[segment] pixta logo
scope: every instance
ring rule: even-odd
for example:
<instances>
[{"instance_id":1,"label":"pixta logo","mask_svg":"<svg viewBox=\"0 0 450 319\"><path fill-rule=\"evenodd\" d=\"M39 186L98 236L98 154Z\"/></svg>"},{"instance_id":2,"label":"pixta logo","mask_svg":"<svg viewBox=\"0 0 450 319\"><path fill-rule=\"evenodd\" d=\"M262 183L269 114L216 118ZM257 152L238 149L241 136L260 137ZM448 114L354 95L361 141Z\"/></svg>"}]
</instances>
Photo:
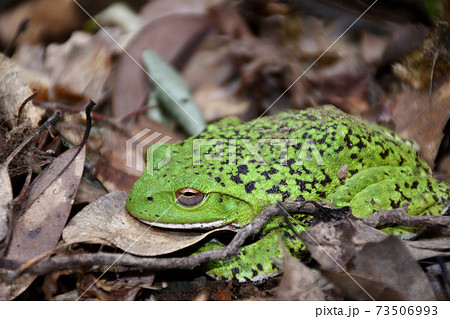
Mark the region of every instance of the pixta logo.
<instances>
[{"instance_id":1,"label":"pixta logo","mask_svg":"<svg viewBox=\"0 0 450 319\"><path fill-rule=\"evenodd\" d=\"M147 169L146 173L153 174L153 169L161 167L170 161L170 147L163 147L173 138L169 136L164 136L160 133L146 128L126 141L126 167L135 168L138 172L143 172L146 166L145 159L147 162ZM155 153L162 151L165 151L163 158L155 159ZM144 151L148 152L144 158Z\"/></svg>"}]
</instances>

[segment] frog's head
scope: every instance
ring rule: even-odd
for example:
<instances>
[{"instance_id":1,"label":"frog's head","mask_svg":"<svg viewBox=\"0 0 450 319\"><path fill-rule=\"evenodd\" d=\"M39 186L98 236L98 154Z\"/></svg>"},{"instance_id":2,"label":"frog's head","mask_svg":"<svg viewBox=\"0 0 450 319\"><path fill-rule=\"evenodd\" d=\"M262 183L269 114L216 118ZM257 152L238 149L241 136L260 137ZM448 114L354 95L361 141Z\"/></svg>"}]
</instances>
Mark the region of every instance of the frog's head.
<instances>
[{"instance_id":1,"label":"frog's head","mask_svg":"<svg viewBox=\"0 0 450 319\"><path fill-rule=\"evenodd\" d=\"M145 223L159 227L178 229L210 229L225 226L240 227L248 223L255 217L253 213L257 210L251 198L244 198L242 194L242 188L225 181L231 175L226 175L226 166L219 169L220 161L198 165L193 163L192 148L192 142L178 145L170 146L155 145L147 153L147 164L146 171L133 186L126 204L127 210L135 217ZM170 153L170 161L166 155Z\"/></svg>"}]
</instances>

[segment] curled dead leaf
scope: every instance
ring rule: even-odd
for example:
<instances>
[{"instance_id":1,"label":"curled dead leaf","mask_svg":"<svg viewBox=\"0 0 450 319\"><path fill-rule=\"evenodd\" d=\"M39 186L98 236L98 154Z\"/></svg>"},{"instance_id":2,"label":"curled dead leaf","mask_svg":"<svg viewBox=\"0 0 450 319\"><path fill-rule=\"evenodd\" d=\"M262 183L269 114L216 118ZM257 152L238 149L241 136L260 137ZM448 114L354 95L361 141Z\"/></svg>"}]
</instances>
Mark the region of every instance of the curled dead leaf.
<instances>
[{"instance_id":1,"label":"curled dead leaf","mask_svg":"<svg viewBox=\"0 0 450 319\"><path fill-rule=\"evenodd\" d=\"M67 151L57 158L42 174L41 185L36 183L32 197L34 201L30 200L28 208L15 222L10 243L5 257L12 260L27 261L52 249L56 246L68 217L83 171L85 155L84 149L74 158L78 149L74 148ZM8 276L8 272L0 272L1 283L0 288L0 299L5 300L13 299L27 288L36 277L33 275L26 275L14 281L13 285L7 285L4 279Z\"/></svg>"},{"instance_id":2,"label":"curled dead leaf","mask_svg":"<svg viewBox=\"0 0 450 319\"><path fill-rule=\"evenodd\" d=\"M222 230L218 229L204 233L162 230L149 226L138 221L129 214L125 208L125 204L128 194L124 192L114 192L106 195L87 206L72 219L63 231L63 239L66 244L83 243L93 243L111 245L119 248L129 253L141 256L156 256L171 253L190 246L202 240L210 234Z\"/></svg>"}]
</instances>

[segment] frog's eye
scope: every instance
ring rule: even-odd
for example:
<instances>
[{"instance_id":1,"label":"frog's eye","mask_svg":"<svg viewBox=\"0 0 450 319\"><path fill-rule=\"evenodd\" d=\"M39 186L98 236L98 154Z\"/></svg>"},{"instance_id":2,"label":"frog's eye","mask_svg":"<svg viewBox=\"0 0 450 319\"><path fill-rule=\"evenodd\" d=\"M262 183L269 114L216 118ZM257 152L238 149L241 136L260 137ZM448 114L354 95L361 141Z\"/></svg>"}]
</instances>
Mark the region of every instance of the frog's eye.
<instances>
[{"instance_id":1,"label":"frog's eye","mask_svg":"<svg viewBox=\"0 0 450 319\"><path fill-rule=\"evenodd\" d=\"M185 206L186 206L190 207L195 206L202 202L205 197L205 194L193 188L185 188L178 190L176 193L176 197L179 203Z\"/></svg>"}]
</instances>

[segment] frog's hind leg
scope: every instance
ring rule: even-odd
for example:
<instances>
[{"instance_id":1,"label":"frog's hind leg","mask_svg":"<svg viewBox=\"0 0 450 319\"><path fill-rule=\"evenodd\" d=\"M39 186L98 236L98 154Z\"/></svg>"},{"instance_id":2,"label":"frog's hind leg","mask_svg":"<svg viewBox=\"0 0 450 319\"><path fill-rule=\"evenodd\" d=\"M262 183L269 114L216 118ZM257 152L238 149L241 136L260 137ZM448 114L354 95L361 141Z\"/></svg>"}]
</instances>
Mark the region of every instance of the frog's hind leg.
<instances>
[{"instance_id":1,"label":"frog's hind leg","mask_svg":"<svg viewBox=\"0 0 450 319\"><path fill-rule=\"evenodd\" d=\"M450 188L445 183L441 183L424 173L413 168L391 167L378 167L365 170L352 176L330 196L332 203L338 207L347 205L351 207L354 215L358 217L369 217L374 211L395 209L402 206L403 204L408 203L407 213L411 215L437 215L442 214L450 202ZM392 232L390 228L385 230L390 233L398 233ZM395 229L401 230L401 227L395 227Z\"/></svg>"},{"instance_id":2,"label":"frog's hind leg","mask_svg":"<svg viewBox=\"0 0 450 319\"><path fill-rule=\"evenodd\" d=\"M268 278L280 274L283 270L283 260L284 252L288 251L295 256L296 252L305 251L303 243L296 237L292 231L281 228L269 232L261 239L254 243L240 248L240 253L231 259L208 262L202 266L210 276L227 280L237 279L240 283L249 281L256 282L260 282ZM215 240L212 240L200 248L198 252L224 248L224 245ZM281 249L281 238L285 245L286 250ZM296 233L304 229L296 227Z\"/></svg>"}]
</instances>

